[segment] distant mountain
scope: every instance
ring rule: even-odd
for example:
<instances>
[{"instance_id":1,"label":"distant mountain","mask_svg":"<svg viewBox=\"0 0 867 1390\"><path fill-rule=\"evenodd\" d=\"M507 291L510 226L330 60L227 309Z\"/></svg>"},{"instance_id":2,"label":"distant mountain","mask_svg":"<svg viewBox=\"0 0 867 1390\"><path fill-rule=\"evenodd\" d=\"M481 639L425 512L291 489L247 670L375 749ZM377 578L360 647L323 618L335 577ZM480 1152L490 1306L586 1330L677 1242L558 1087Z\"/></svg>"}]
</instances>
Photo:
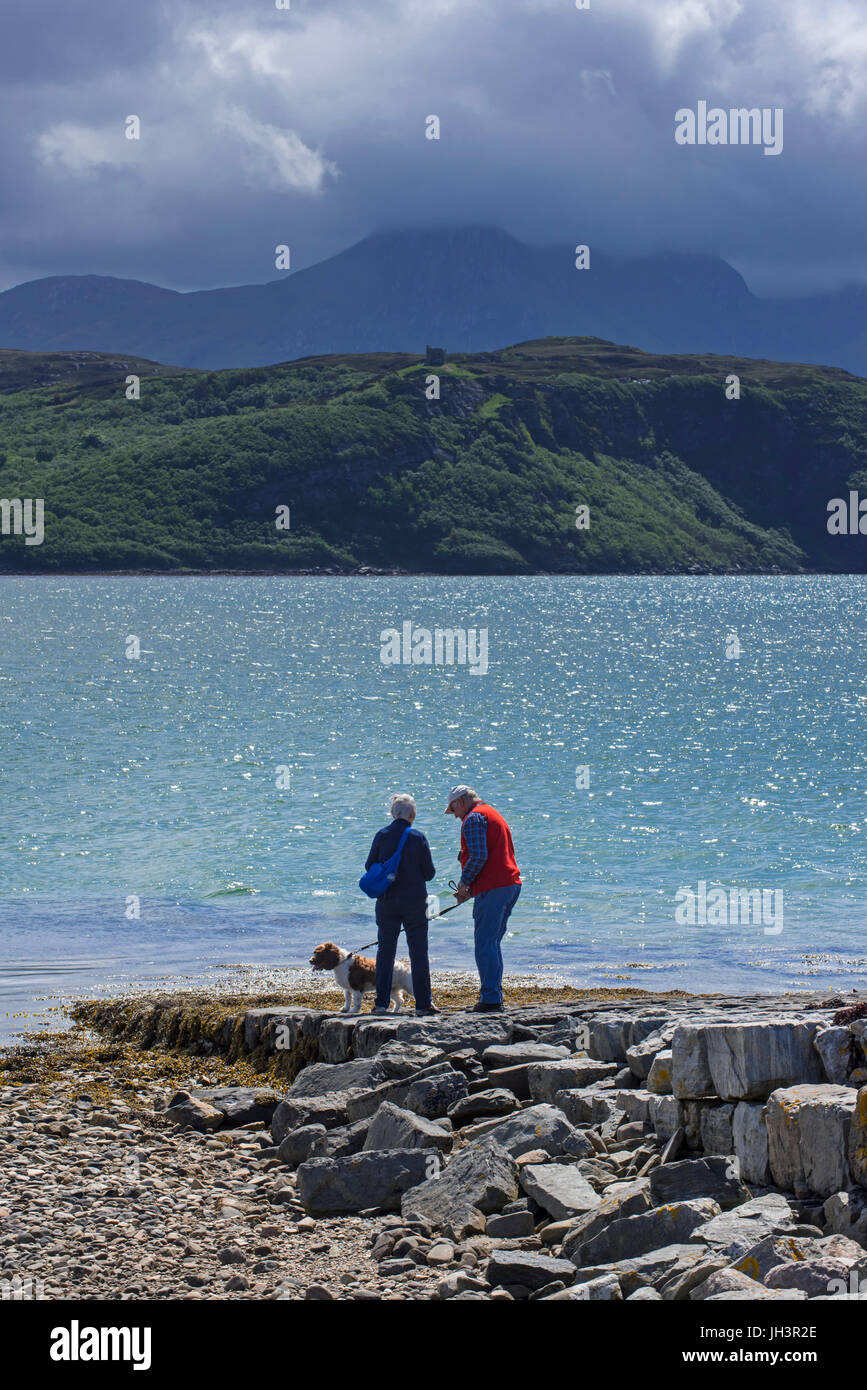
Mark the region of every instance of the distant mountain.
<instances>
[{"instance_id":1,"label":"distant mountain","mask_svg":"<svg viewBox=\"0 0 867 1390\"><path fill-rule=\"evenodd\" d=\"M573 247L531 248L496 228L470 228L392 232L372 236L324 262L264 284L181 294L137 281L95 276L57 276L28 282L0 294L0 346L44 352L80 349L120 353L205 369L260 365L326 353L419 352L426 343L442 344L453 352L485 352L506 343L550 336L594 336L660 353L714 353L835 365L867 376L867 287L856 286L830 294L788 300L755 298L739 275L722 259L700 255L660 254L638 259L616 258L592 249L590 270L575 270Z\"/></svg>"},{"instance_id":2,"label":"distant mountain","mask_svg":"<svg viewBox=\"0 0 867 1390\"><path fill-rule=\"evenodd\" d=\"M728 357L652 355L591 338L553 338L491 352L452 356L436 367L414 354L331 355L282 365L208 372L171 369L121 356L0 354L0 498L7 499L44 499L44 536L32 545L33 530L0 535L0 572L170 571L349 572L360 568L447 573L575 573L829 570L867 572L863 536L828 533L828 502L856 490L867 498L867 383L842 371ZM140 377L140 398L128 399L124 381L129 372ZM726 379L740 377L740 400L727 398ZM430 398L432 372L440 379L440 398Z\"/></svg>"}]
</instances>

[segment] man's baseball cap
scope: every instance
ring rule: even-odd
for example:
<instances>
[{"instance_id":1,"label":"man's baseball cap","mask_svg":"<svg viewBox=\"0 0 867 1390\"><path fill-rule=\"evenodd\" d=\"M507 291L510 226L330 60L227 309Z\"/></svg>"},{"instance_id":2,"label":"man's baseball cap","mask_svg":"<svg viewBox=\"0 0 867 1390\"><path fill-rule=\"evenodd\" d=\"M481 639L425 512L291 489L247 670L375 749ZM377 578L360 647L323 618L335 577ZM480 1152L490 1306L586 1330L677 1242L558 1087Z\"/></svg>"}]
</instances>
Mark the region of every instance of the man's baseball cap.
<instances>
[{"instance_id":1,"label":"man's baseball cap","mask_svg":"<svg viewBox=\"0 0 867 1390\"><path fill-rule=\"evenodd\" d=\"M473 788L463 784L459 784L451 788L447 805L444 812L447 813L455 801L465 796L475 797L477 794Z\"/></svg>"}]
</instances>

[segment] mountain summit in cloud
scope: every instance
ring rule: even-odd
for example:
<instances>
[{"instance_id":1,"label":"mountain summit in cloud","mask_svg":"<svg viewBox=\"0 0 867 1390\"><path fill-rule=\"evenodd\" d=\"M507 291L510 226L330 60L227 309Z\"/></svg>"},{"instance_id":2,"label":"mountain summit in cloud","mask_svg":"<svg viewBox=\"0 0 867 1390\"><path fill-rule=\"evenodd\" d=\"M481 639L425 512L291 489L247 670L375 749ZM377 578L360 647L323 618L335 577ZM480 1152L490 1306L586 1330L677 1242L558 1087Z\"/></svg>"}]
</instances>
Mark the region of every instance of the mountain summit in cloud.
<instances>
[{"instance_id":1,"label":"mountain summit in cloud","mask_svg":"<svg viewBox=\"0 0 867 1390\"><path fill-rule=\"evenodd\" d=\"M531 338L585 335L623 342L654 352L710 352L838 366L867 376L866 288L788 300L757 298L728 263L716 257L671 253L626 259L591 250L589 269L577 270L574 247L530 247L494 227L395 231L378 234L321 263L264 284L182 293L133 280L96 276L55 276L28 282L0 294L0 347L46 352L83 349L131 354L183 366L213 369L262 365L325 353L416 352L432 341L459 353L483 351Z\"/></svg>"}]
</instances>

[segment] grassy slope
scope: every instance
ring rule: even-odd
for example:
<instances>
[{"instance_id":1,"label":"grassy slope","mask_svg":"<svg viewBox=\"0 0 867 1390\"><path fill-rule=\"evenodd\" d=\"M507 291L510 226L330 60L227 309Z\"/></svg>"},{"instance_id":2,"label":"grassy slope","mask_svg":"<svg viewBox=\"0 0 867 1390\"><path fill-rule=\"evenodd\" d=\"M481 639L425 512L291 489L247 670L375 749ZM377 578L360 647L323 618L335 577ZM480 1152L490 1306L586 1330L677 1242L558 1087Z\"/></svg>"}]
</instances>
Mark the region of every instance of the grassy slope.
<instances>
[{"instance_id":1,"label":"grassy slope","mask_svg":"<svg viewBox=\"0 0 867 1390\"><path fill-rule=\"evenodd\" d=\"M45 497L45 544L26 547L22 538L0 537L0 569L262 569L388 567L445 572L614 572L630 570L866 568L859 538L828 538L826 501L859 484L867 493L867 383L842 371L713 357L660 357L590 339L551 339L486 354L454 357L441 371L442 399L426 400L427 367L416 357L391 354L316 358L273 367L208 373L176 370L113 355L0 353L0 497ZM742 378L742 400L726 401L724 383L730 372ZM132 371L142 377L139 401L125 399L125 379ZM291 531L275 530L275 507L291 507ZM590 530L575 529L575 507L590 505Z\"/></svg>"}]
</instances>

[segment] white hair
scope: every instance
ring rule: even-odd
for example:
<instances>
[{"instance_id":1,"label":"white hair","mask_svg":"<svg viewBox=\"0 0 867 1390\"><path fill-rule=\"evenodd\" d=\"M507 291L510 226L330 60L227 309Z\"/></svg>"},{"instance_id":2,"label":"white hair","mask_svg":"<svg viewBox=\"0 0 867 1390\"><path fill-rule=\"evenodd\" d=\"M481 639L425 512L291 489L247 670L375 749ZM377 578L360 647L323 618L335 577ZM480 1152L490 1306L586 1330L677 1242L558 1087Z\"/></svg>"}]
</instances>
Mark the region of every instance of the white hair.
<instances>
[{"instance_id":1,"label":"white hair","mask_svg":"<svg viewBox=\"0 0 867 1390\"><path fill-rule=\"evenodd\" d=\"M393 818L398 819L411 820L414 816L416 812L416 803L413 797L407 794L397 794L392 797L390 804L390 810Z\"/></svg>"}]
</instances>

